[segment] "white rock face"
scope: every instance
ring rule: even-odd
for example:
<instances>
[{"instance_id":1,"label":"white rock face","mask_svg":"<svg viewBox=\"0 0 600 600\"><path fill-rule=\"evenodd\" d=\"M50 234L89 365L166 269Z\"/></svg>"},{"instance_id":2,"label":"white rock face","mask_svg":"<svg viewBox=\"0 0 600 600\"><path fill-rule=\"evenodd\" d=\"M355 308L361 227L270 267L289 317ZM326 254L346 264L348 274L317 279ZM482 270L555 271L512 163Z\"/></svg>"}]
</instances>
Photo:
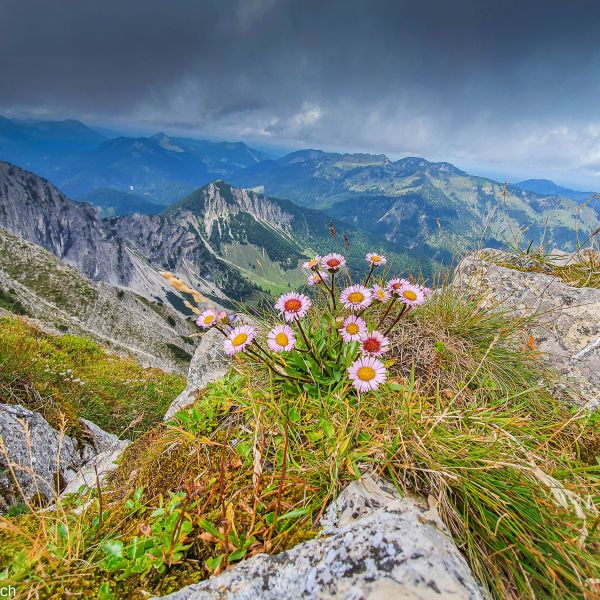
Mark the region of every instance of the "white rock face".
<instances>
[{"instance_id":1,"label":"white rock face","mask_svg":"<svg viewBox=\"0 0 600 600\"><path fill-rule=\"evenodd\" d=\"M97 425L85 419L80 420L87 430L90 443L81 444L74 438L64 435L52 428L42 415L18 405L0 404L0 512L19 502L34 500L41 504L53 502L58 494L75 493L83 484L93 488L96 484L96 473L101 482L108 473L116 467L114 462L129 442L105 431Z\"/></svg>"},{"instance_id":2,"label":"white rock face","mask_svg":"<svg viewBox=\"0 0 600 600\"><path fill-rule=\"evenodd\" d=\"M74 477L76 470L82 466L83 460L76 441L68 436L63 436L49 425L42 416L21 406L0 404L0 510L4 511L14 504L37 497L42 503L53 500L58 490ZM18 487L15 483L11 471L17 479Z\"/></svg>"},{"instance_id":3,"label":"white rock face","mask_svg":"<svg viewBox=\"0 0 600 600\"><path fill-rule=\"evenodd\" d=\"M211 382L223 377L227 372L230 366L230 360L223 350L223 336L215 329L211 329L204 333L191 361L189 368L186 388L172 403L165 414L164 420L168 420L176 413L192 403L198 390L202 389Z\"/></svg>"},{"instance_id":4,"label":"white rock face","mask_svg":"<svg viewBox=\"0 0 600 600\"><path fill-rule=\"evenodd\" d=\"M241 563L219 576L187 587L166 597L171 600L276 600L304 598L314 600L342 599L351 600L482 600L488 597L475 581L465 560L447 534L439 529L435 512L425 510L414 500L400 497L395 488L382 480L367 476L347 487L329 508L325 517L323 535L275 556L259 555Z\"/></svg>"},{"instance_id":5,"label":"white rock face","mask_svg":"<svg viewBox=\"0 0 600 600\"><path fill-rule=\"evenodd\" d=\"M482 258L495 250L485 250L464 259L457 267L454 285L483 292L487 299L487 305L510 309L520 315L535 315L535 324L530 333L542 355L542 359L559 374L561 380L557 384L557 392L575 405L593 408L600 406L600 290L593 288L575 288L567 285L553 275L538 273L529 273L498 266Z\"/></svg>"}]
</instances>

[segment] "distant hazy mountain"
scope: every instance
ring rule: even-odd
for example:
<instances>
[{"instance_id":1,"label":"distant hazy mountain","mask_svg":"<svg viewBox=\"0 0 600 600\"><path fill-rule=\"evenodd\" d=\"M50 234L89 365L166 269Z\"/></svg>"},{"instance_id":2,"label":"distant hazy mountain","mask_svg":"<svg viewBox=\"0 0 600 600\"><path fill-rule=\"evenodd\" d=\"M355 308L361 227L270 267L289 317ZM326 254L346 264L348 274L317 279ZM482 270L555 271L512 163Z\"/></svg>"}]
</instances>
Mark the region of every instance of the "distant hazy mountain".
<instances>
[{"instance_id":1,"label":"distant hazy mountain","mask_svg":"<svg viewBox=\"0 0 600 600\"><path fill-rule=\"evenodd\" d=\"M234 171L254 165L268 156L262 152L251 148L241 142L214 142L167 136L163 132L150 137L118 137L109 139L78 121L34 122L0 118L0 159L31 170L47 178L70 196L79 198L97 190L112 189L135 194L151 202L167 205L184 196L198 187L219 178L228 178Z\"/></svg>"},{"instance_id":2,"label":"distant hazy mountain","mask_svg":"<svg viewBox=\"0 0 600 600\"><path fill-rule=\"evenodd\" d=\"M278 160L265 161L236 173L232 180L237 185L258 189L269 195L283 196L306 206L322 208L339 218L391 242L398 251L409 251L445 262L477 245L500 246L518 241L522 237L524 241L545 239L548 243L567 249L575 246L577 233L600 225L599 215L588 206L580 210L578 203L570 199L530 192L511 186L506 190L503 185L489 179L472 176L448 163L432 163L422 158L412 157L392 161L383 155L343 154L307 150L293 153Z\"/></svg>"},{"instance_id":3,"label":"distant hazy mountain","mask_svg":"<svg viewBox=\"0 0 600 600\"><path fill-rule=\"evenodd\" d=\"M145 214L157 214L164 210L164 206L152 202L138 195L108 188L94 190L74 199L78 202L86 202L98 209L100 218L124 215L129 215L137 212Z\"/></svg>"},{"instance_id":4,"label":"distant hazy mountain","mask_svg":"<svg viewBox=\"0 0 600 600\"><path fill-rule=\"evenodd\" d=\"M78 197L97 189L110 188L122 191L128 191L164 205L217 178L226 177L232 172L254 164L261 160L262 153L251 149L243 143L207 142L168 137L162 133L148 138L130 138L124 137L108 140L93 149L81 154L54 175L54 179L67 194Z\"/></svg>"},{"instance_id":5,"label":"distant hazy mountain","mask_svg":"<svg viewBox=\"0 0 600 600\"><path fill-rule=\"evenodd\" d=\"M525 190L544 195L553 195L560 196L582 202L590 198L593 194L593 192L585 192L577 191L559 186L550 180L546 179L530 179L513 184L514 186Z\"/></svg>"},{"instance_id":6,"label":"distant hazy mountain","mask_svg":"<svg viewBox=\"0 0 600 600\"><path fill-rule=\"evenodd\" d=\"M76 154L93 148L104 141L105 137L77 120L51 121L36 121L9 119L0 116L0 160L8 161L46 176L60 168Z\"/></svg>"}]
</instances>

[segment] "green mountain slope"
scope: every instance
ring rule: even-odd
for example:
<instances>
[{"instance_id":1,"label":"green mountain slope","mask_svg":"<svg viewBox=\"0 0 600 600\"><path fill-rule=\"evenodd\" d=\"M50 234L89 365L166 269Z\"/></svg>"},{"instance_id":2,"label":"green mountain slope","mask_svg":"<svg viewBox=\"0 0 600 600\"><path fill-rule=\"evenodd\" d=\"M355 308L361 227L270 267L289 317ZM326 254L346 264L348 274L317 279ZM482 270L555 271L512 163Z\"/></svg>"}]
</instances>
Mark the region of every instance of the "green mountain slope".
<instances>
[{"instance_id":1,"label":"green mountain slope","mask_svg":"<svg viewBox=\"0 0 600 600\"><path fill-rule=\"evenodd\" d=\"M216 181L196 191L166 210L163 215L171 221L196 232L216 255L239 268L245 276L258 285L276 291L303 284L306 280L300 266L307 256L326 253L335 250L348 256L350 269L365 270L365 252L376 250L387 253L393 267L401 272L421 271L429 275L436 265L409 253L399 253L383 239L351 226L337 219L333 220L321 211L300 207L290 201L266 196L250 190L236 188L222 181ZM331 222L336 233L335 239L330 232ZM349 239L349 249L344 240L344 234Z\"/></svg>"},{"instance_id":2,"label":"green mountain slope","mask_svg":"<svg viewBox=\"0 0 600 600\"><path fill-rule=\"evenodd\" d=\"M448 163L432 163L424 159L412 157L393 162L383 155L339 154L310 150L293 153L276 161L265 161L237 173L233 179L235 184L263 190L267 194L281 195L306 206L321 208L349 223L359 226L388 240L399 251L409 250L435 259L447 261L456 253L478 245L499 246L520 241L545 241L561 248L570 249L576 246L578 236L585 240L590 230L600 226L600 217L592 207L581 207L572 199L534 193L511 186L506 187L490 179L472 176Z\"/></svg>"}]
</instances>

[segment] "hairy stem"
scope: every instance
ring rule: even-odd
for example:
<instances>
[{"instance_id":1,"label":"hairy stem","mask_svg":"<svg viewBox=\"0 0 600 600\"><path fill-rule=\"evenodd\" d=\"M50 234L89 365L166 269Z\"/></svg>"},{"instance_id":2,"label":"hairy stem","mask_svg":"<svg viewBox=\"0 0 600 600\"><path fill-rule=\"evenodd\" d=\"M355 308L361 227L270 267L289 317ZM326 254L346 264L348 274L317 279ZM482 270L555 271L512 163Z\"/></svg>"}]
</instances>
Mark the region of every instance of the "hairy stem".
<instances>
[{"instance_id":1,"label":"hairy stem","mask_svg":"<svg viewBox=\"0 0 600 600\"><path fill-rule=\"evenodd\" d=\"M390 311L397 299L397 297L393 296L386 310L377 325L376 328L377 330L383 324Z\"/></svg>"}]
</instances>

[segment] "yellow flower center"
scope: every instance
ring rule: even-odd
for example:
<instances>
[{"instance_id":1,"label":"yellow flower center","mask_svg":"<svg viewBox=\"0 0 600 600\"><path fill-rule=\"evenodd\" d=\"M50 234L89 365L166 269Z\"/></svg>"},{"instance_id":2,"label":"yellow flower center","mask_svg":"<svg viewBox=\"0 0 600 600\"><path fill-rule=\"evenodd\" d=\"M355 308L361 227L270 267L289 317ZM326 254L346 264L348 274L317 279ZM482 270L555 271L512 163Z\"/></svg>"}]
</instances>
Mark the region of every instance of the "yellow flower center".
<instances>
[{"instance_id":1,"label":"yellow flower center","mask_svg":"<svg viewBox=\"0 0 600 600\"><path fill-rule=\"evenodd\" d=\"M376 255L375 255L371 257L371 261L374 263L377 263L381 261L381 257Z\"/></svg>"},{"instance_id":2,"label":"yellow flower center","mask_svg":"<svg viewBox=\"0 0 600 600\"><path fill-rule=\"evenodd\" d=\"M308 263L310 267L316 266L318 264L318 260L317 259L313 259L308 262Z\"/></svg>"},{"instance_id":3,"label":"yellow flower center","mask_svg":"<svg viewBox=\"0 0 600 600\"><path fill-rule=\"evenodd\" d=\"M405 290L403 293L404 298L405 298L411 301L415 301L417 299L417 295L411 290Z\"/></svg>"},{"instance_id":4,"label":"yellow flower center","mask_svg":"<svg viewBox=\"0 0 600 600\"><path fill-rule=\"evenodd\" d=\"M289 342L289 340L286 334L281 332L276 335L275 339L276 343L280 346L287 346Z\"/></svg>"},{"instance_id":5,"label":"yellow flower center","mask_svg":"<svg viewBox=\"0 0 600 600\"><path fill-rule=\"evenodd\" d=\"M351 323L346 326L346 330L348 334L353 335L357 334L359 331L359 326L355 323Z\"/></svg>"},{"instance_id":6,"label":"yellow flower center","mask_svg":"<svg viewBox=\"0 0 600 600\"><path fill-rule=\"evenodd\" d=\"M215 316L211 314L212 315L207 315L204 319L204 323L207 324L209 324L215 320Z\"/></svg>"},{"instance_id":7,"label":"yellow flower center","mask_svg":"<svg viewBox=\"0 0 600 600\"><path fill-rule=\"evenodd\" d=\"M232 346L237 347L245 343L248 338L248 334L244 333L238 333L232 340Z\"/></svg>"},{"instance_id":8,"label":"yellow flower center","mask_svg":"<svg viewBox=\"0 0 600 600\"><path fill-rule=\"evenodd\" d=\"M359 303L363 301L364 297L363 293L359 292L353 292L348 295L348 301L352 303Z\"/></svg>"},{"instance_id":9,"label":"yellow flower center","mask_svg":"<svg viewBox=\"0 0 600 600\"><path fill-rule=\"evenodd\" d=\"M369 381L376 377L376 372L372 367L364 366L359 368L357 372L357 376L360 380L365 381Z\"/></svg>"},{"instance_id":10,"label":"yellow flower center","mask_svg":"<svg viewBox=\"0 0 600 600\"><path fill-rule=\"evenodd\" d=\"M383 291L384 290L378 290L377 293L378 297L383 300L384 298L385 300L385 295Z\"/></svg>"}]
</instances>

